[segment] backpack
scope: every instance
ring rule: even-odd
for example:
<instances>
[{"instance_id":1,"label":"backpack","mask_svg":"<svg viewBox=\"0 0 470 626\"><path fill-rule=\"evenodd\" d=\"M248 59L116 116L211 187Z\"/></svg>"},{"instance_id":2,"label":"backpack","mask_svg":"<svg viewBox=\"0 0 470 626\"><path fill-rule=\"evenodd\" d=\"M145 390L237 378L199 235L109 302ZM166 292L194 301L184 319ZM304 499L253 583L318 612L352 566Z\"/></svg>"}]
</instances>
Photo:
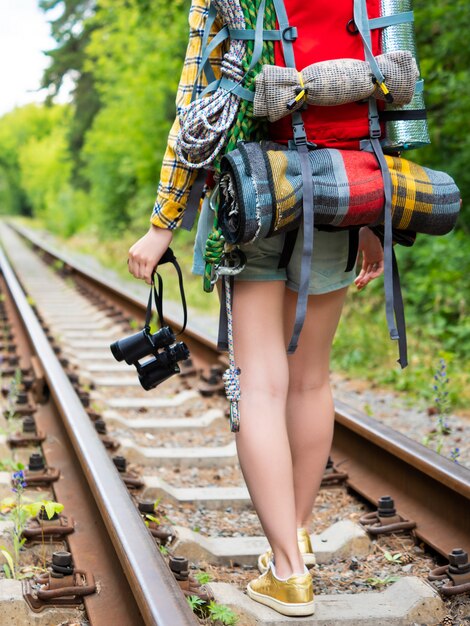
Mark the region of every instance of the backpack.
<instances>
[{"instance_id":1,"label":"backpack","mask_svg":"<svg viewBox=\"0 0 470 626\"><path fill-rule=\"evenodd\" d=\"M218 172L222 155L235 149L239 140L258 140L267 137L263 121L253 118L253 105L256 80L265 65L297 69L293 51L303 62L310 57L309 42L315 40L315 32L323 34L323 45L313 50L313 62L321 63L351 55L353 59L365 58L382 100L378 100L376 94L359 103L353 101L333 107L318 106L303 112L306 95L302 77L290 103L290 114L280 119L274 127L285 138L288 127L292 127L291 149L297 150L303 185L304 250L295 325L288 352L295 350L307 307L308 272L313 242L313 187L308 153L311 124L329 125L332 137L347 143L356 132L358 147L375 155L383 177L385 203L383 213L383 225L373 224L383 233L386 315L391 339L398 340L401 368L407 365L406 333L402 297L393 245L395 237L391 219L392 181L383 150L393 154L429 143L423 95L423 81L417 80L411 103L397 106L387 86L387 82L376 57L379 52L388 53L406 50L416 57L411 0L403 0L399 6L406 10L396 12L397 0L354 0L352 13L350 0L337 0L333 18L325 0L318 0L316 19L311 19L312 5L298 0L286 0L297 23L290 25L283 0L260 0L257 9L247 0L211 0L203 39L202 58L193 93L193 100L181 116L181 128L176 144L176 154L190 168L199 169L199 174L191 192L181 226L190 229L194 221L208 165ZM225 275L222 301L226 300L226 315L230 318L229 276L241 268L233 267L234 251L229 247L223 255L224 243L216 216L213 231L209 237L205 257L207 261L204 289L210 291L218 275ZM216 80L210 64L210 55L220 44L229 45L222 62L222 77ZM217 13L221 15L224 26L209 43L209 35ZM221 340L229 323L221 306L221 334L219 328L219 348L226 342ZM204 72L208 85L196 99L196 86ZM232 351L230 370L234 376L226 383L233 389L237 388ZM413 241L413 233L405 232L407 245ZM355 239L353 234L350 240L353 247Z\"/></svg>"},{"instance_id":2,"label":"backpack","mask_svg":"<svg viewBox=\"0 0 470 626\"><path fill-rule=\"evenodd\" d=\"M254 78L264 65L285 66L284 54L287 42L295 55L299 67L320 61L345 58L359 59L365 57L370 64L376 80L383 85L384 78L375 60L375 54L407 50L416 58L413 23L411 0L404 0L400 4L405 10L396 14L396 0L355 0L353 13L350 0L336 0L334 20L327 0L317 0L313 3L306 3L299 0L286 0L298 27L289 25L282 0L266 0L259 2L258 11L247 0L211 0L202 41L201 60L193 91L193 101L180 117L182 126L177 143L178 158L189 167L197 169L212 165L221 152L232 150L236 144L230 142L230 135L239 140L237 113L254 99ZM397 106L390 102L384 107L379 105L376 122L382 122L382 143L387 149L404 150L429 143L423 96L423 80L417 80L414 98L407 106ZM324 132L327 127L330 139L369 138L368 107L367 102L352 102L334 107L309 107L305 114L307 132L312 122ZM220 46L224 46L225 53L221 68L222 76L217 81L211 66L211 54ZM209 42L209 35L217 13L226 24ZM290 117L284 117L276 126L272 139L276 141L276 130L289 131ZM208 85L197 99L197 87L204 74ZM276 29L276 16L282 11L286 17L280 27ZM337 148L353 147L337 142ZM316 45L307 45L311 40L320 42ZM253 118L253 113L248 105L248 114ZM234 11L238 5L242 13ZM257 121L250 118L252 126ZM242 139L247 140L242 132Z\"/></svg>"}]
</instances>

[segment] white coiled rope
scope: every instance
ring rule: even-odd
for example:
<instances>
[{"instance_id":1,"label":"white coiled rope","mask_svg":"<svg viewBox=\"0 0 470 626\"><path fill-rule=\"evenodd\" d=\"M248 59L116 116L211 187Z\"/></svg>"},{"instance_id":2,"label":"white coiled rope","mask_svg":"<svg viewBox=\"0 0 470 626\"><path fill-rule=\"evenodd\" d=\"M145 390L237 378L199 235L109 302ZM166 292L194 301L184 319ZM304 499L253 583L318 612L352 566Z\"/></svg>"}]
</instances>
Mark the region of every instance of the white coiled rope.
<instances>
[{"instance_id":1,"label":"white coiled rope","mask_svg":"<svg viewBox=\"0 0 470 626\"><path fill-rule=\"evenodd\" d=\"M227 140L228 132L232 126L238 113L241 98L228 90L219 87L213 93L192 102L180 110L180 130L177 137L175 149L179 160L189 168L196 169L207 167L222 150ZM229 50L223 57L221 68L222 76L240 84L244 75L242 64L246 49L246 43L241 40L231 40ZM232 29L245 29L246 25L242 8L237 0L213 0L215 6L223 24Z\"/></svg>"},{"instance_id":2,"label":"white coiled rope","mask_svg":"<svg viewBox=\"0 0 470 626\"><path fill-rule=\"evenodd\" d=\"M239 378L240 370L235 364L235 360L233 338L233 326L231 302L232 298L229 276L224 276L225 286L225 293L227 317L227 334L229 358L229 367L223 374L223 380L227 399L230 401L230 427L232 432L238 432L240 427L240 416L238 403L241 395Z\"/></svg>"}]
</instances>

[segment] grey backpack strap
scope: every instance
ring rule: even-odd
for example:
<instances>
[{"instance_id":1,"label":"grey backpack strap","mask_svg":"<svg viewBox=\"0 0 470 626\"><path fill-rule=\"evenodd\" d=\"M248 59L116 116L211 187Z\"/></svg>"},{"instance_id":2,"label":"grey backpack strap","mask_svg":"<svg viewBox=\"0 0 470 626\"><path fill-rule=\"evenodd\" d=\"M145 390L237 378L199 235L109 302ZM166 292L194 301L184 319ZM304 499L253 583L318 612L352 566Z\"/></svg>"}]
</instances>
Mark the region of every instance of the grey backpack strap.
<instances>
[{"instance_id":1,"label":"grey backpack strap","mask_svg":"<svg viewBox=\"0 0 470 626\"><path fill-rule=\"evenodd\" d=\"M392 248L393 276L394 306L395 317L399 336L398 342L399 346L399 357L398 362L403 369L408 365L407 350L406 321L405 322L404 307L400 281L398 267L394 249Z\"/></svg>"},{"instance_id":2,"label":"grey backpack strap","mask_svg":"<svg viewBox=\"0 0 470 626\"><path fill-rule=\"evenodd\" d=\"M380 143L381 131L377 102L375 98L369 98L369 124L370 142L380 167L383 181L385 202L383 211L384 231L384 278L386 318L391 340L398 340L399 350L399 363L403 369L407 364L407 351L406 332L403 303L397 265L393 249L392 210L392 184L390 172ZM372 42L366 0L354 0L354 20L364 44L365 56L377 81L383 90L384 87L384 77L377 70L377 64L372 51ZM390 102L385 90L385 98Z\"/></svg>"},{"instance_id":3,"label":"grey backpack strap","mask_svg":"<svg viewBox=\"0 0 470 626\"><path fill-rule=\"evenodd\" d=\"M371 139L371 143L382 173L385 200L383 217L384 223L384 273L385 305L386 317L391 339L399 341L399 363L403 369L407 364L407 355L405 321L404 317L403 304L396 260L394 259L392 221L392 184L390 172L380 143L378 139Z\"/></svg>"},{"instance_id":4,"label":"grey backpack strap","mask_svg":"<svg viewBox=\"0 0 470 626\"><path fill-rule=\"evenodd\" d=\"M202 197L207 176L207 170L203 168L199 170L199 171L190 191L186 207L180 226L180 228L190 231L193 227L196 218L200 203Z\"/></svg>"},{"instance_id":5,"label":"grey backpack strap","mask_svg":"<svg viewBox=\"0 0 470 626\"><path fill-rule=\"evenodd\" d=\"M297 145L300 160L302 176L303 194L303 242L300 275L300 281L296 309L296 313L293 333L287 350L289 354L294 353L297 347L299 337L306 317L308 301L308 289L313 251L314 231L313 181L311 165L309 157L309 151L307 143Z\"/></svg>"},{"instance_id":6,"label":"grey backpack strap","mask_svg":"<svg viewBox=\"0 0 470 626\"><path fill-rule=\"evenodd\" d=\"M301 166L303 195L303 243L301 260L300 281L296 306L296 312L293 333L287 350L290 355L295 352L307 312L308 298L308 290L313 250L314 230L313 184L312 171L309 156L309 146L301 113L297 111L292 113L293 141L295 148L298 152ZM287 14L283 0L274 0L274 5L279 25L283 50L284 59L287 67L296 68L292 42L297 36L296 29L290 26Z\"/></svg>"}]
</instances>

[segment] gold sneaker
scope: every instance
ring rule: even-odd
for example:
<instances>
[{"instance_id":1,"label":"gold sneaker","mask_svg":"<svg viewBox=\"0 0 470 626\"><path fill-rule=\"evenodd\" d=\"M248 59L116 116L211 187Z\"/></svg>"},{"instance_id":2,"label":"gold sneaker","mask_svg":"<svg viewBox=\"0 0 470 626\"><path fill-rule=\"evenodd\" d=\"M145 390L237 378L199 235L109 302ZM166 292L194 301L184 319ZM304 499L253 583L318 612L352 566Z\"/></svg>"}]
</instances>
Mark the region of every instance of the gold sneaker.
<instances>
[{"instance_id":1,"label":"gold sneaker","mask_svg":"<svg viewBox=\"0 0 470 626\"><path fill-rule=\"evenodd\" d=\"M309 534L305 528L299 528L297 531L297 539L299 547L304 563L309 569L317 563L313 551ZM268 549L265 553L261 554L258 559L258 569L262 574L267 571L269 562L273 557L272 549Z\"/></svg>"},{"instance_id":2,"label":"gold sneaker","mask_svg":"<svg viewBox=\"0 0 470 626\"><path fill-rule=\"evenodd\" d=\"M263 575L247 584L247 590L248 596L252 599L271 608L284 615L289 616L304 616L314 614L314 596L312 579L310 573L306 573L301 575L292 575L285 581L277 579L274 575L272 562L270 562L267 571Z\"/></svg>"}]
</instances>

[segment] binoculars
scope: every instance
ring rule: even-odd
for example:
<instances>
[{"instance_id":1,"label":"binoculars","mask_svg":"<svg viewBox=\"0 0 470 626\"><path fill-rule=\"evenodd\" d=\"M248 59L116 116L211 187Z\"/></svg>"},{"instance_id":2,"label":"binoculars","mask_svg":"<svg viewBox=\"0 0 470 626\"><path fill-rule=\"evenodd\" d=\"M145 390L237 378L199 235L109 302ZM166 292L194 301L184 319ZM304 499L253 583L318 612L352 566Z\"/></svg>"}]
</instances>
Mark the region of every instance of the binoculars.
<instances>
[{"instance_id":1,"label":"binoculars","mask_svg":"<svg viewBox=\"0 0 470 626\"><path fill-rule=\"evenodd\" d=\"M184 342L177 342L174 334L170 327L166 326L152 334L147 327L137 333L114 342L110 347L112 353L116 360L120 362L124 360L127 364L136 366L140 383L145 390L150 390L173 375L180 372L178 362L189 358L190 354L189 350ZM140 360L148 356L152 357L141 363Z\"/></svg>"},{"instance_id":2,"label":"binoculars","mask_svg":"<svg viewBox=\"0 0 470 626\"><path fill-rule=\"evenodd\" d=\"M117 361L124 361L129 365L134 365L137 369L139 381L145 390L150 390L174 374L180 373L178 362L188 359L190 355L189 349L184 342L176 342L175 334L169 326L164 326L163 315L163 283L159 274L154 269L147 307L144 330L119 340L110 345L111 352ZM160 260L159 264L171 262L177 271L183 308L183 325L180 333L185 331L187 319L187 311L182 272L172 250L169 247ZM155 333L150 333L150 323L152 311L152 295L154 299L161 328ZM154 274L158 278L159 289L156 288ZM148 356L147 360L141 361Z\"/></svg>"}]
</instances>

